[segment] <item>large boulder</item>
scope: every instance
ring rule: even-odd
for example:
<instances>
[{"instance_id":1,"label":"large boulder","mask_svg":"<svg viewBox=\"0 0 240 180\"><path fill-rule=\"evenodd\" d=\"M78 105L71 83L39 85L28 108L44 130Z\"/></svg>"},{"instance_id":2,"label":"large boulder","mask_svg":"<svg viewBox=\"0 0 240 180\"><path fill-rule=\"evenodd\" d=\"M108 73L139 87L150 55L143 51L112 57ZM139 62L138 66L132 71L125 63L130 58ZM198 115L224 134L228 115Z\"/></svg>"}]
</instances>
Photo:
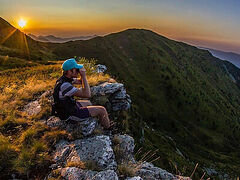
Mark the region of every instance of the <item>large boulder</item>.
<instances>
[{"instance_id":1,"label":"large boulder","mask_svg":"<svg viewBox=\"0 0 240 180\"><path fill-rule=\"evenodd\" d=\"M129 95L126 93L126 89L124 88L123 84L119 83L113 83L105 82L101 84L100 85L91 87L92 100L98 104L105 106L108 110L113 111L115 111L128 110L130 107L131 100Z\"/></svg>"},{"instance_id":2,"label":"large boulder","mask_svg":"<svg viewBox=\"0 0 240 180\"><path fill-rule=\"evenodd\" d=\"M113 141L115 145L114 149L117 157L118 163L122 164L123 163L127 163L131 162L133 164L137 163L136 162L134 156L134 147L135 147L134 143L134 139L130 136L126 134L122 135L117 134L113 136Z\"/></svg>"},{"instance_id":3,"label":"large boulder","mask_svg":"<svg viewBox=\"0 0 240 180\"><path fill-rule=\"evenodd\" d=\"M53 155L55 163L58 165L56 166L64 167L67 163L79 161L85 162L90 161L96 163L97 167L101 170L105 170L110 169L115 170L117 166L117 164L115 160L115 156L113 150L111 146L112 144L110 139L109 136L101 135L100 136L96 136L87 138L80 139L70 142L65 141L61 141L57 144L56 145L56 150Z\"/></svg>"},{"instance_id":4,"label":"large boulder","mask_svg":"<svg viewBox=\"0 0 240 180\"><path fill-rule=\"evenodd\" d=\"M161 179L168 180L177 179L177 177L170 173L165 170L162 169L154 166L153 164L147 162L143 162L137 171L136 174L137 175L143 178L144 179L153 180L157 180Z\"/></svg>"}]
</instances>

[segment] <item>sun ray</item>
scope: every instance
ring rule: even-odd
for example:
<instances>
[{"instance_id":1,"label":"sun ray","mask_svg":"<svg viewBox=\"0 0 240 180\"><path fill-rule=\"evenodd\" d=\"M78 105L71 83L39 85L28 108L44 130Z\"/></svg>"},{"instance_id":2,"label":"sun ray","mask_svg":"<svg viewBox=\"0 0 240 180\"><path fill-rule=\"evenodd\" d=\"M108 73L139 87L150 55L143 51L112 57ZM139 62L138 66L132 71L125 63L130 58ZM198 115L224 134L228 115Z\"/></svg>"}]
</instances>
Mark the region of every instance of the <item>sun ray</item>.
<instances>
[{"instance_id":1,"label":"sun ray","mask_svg":"<svg viewBox=\"0 0 240 180\"><path fill-rule=\"evenodd\" d=\"M24 45L25 44L28 57L28 60L30 60L30 53L27 41L26 36L23 32Z\"/></svg>"},{"instance_id":2,"label":"sun ray","mask_svg":"<svg viewBox=\"0 0 240 180\"><path fill-rule=\"evenodd\" d=\"M1 44L3 44L13 33L17 30L15 29L9 33L0 43Z\"/></svg>"}]
</instances>

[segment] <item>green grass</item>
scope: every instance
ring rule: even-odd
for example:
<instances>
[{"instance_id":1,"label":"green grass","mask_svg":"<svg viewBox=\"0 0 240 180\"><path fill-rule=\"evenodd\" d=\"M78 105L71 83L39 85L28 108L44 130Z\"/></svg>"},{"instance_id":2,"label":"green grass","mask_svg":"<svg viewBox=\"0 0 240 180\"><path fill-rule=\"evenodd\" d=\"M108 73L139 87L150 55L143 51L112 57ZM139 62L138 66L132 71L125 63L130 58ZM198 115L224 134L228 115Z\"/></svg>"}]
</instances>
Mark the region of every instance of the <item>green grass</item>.
<instances>
[{"instance_id":1,"label":"green grass","mask_svg":"<svg viewBox=\"0 0 240 180\"><path fill-rule=\"evenodd\" d=\"M239 121L240 113L239 109L240 101L240 94L239 85L233 82L223 66L226 62L220 61L205 50L200 50L195 47L182 43L170 40L153 32L146 30L131 29L118 33L114 33L104 37L98 37L85 41L77 41L58 44L29 42L31 54L39 57L44 61L54 56L61 60L75 56L98 59L98 63L107 65L108 73L119 82L123 82L132 100L131 114L121 116L123 132L133 134L138 146L143 146L146 151L151 147L159 150L158 155L165 158L154 163L172 172L173 164L177 164L178 168L188 173L192 171L196 163L200 163L194 178L199 178L202 174L202 168L214 165L217 170L231 174L240 174L239 170L236 165L240 163L239 153L240 128ZM38 93L46 89L51 89L56 79L61 73L58 65L50 65L27 68L23 68L24 72L17 72L17 70L7 70L0 74L4 78L0 79L0 89L3 95L0 99L1 107L0 111L3 119L12 114L16 116L25 116L11 107L21 106L29 100L36 97ZM227 64L227 66L236 78L240 73L236 68ZM176 147L188 157L182 159L176 152ZM166 135L173 138L174 142L163 139ZM99 82L100 78L91 76L93 82ZM143 135L144 131L145 143L138 141ZM227 167L223 165L222 161L228 163ZM16 93L20 95L13 101ZM13 55L8 56L26 59ZM22 90L27 88L27 92ZM33 91L30 87L34 87Z\"/></svg>"},{"instance_id":2,"label":"green grass","mask_svg":"<svg viewBox=\"0 0 240 180\"><path fill-rule=\"evenodd\" d=\"M139 140L142 136L139 129L145 121L149 128L155 129L150 135L145 137L147 144L138 143L148 149L155 141L155 148L162 150L158 154L166 159L164 164L159 161L154 163L165 169L166 168L171 172L171 167L168 162L176 162L179 168L184 170L187 165L189 173L193 169L196 163L200 164L194 178L200 178L202 174L201 168L204 166L214 165L216 161L226 160L231 164L230 167L235 167L240 161L237 155L239 147L240 133L240 126L239 121L240 91L238 85L233 82L224 68L224 62L212 56L208 51L200 50L195 47L182 43L170 40L157 34L147 30L136 30L132 29L117 33L114 33L104 37L99 37L86 41L78 41L65 43L54 47L53 53L61 58L65 58L74 55L82 56L99 59L99 64L104 64L108 67L108 71L112 77L116 77L118 82L123 82L133 101L133 106L130 118L125 123L127 129L130 129L130 133L134 134L135 139ZM166 152L168 148L163 148L162 141L157 138L159 132L174 138L177 148L189 156L185 159L178 159L174 149L166 156ZM239 169L225 168L216 165L217 170L231 174L239 174ZM234 76L239 76L237 68L231 67L231 73L238 73ZM210 152L216 152L212 158L208 158ZM166 140L166 146L171 147L171 143ZM217 159L220 153L223 158ZM136 121L139 121L139 126L136 126ZM148 131L145 126L143 126L144 131Z\"/></svg>"}]
</instances>

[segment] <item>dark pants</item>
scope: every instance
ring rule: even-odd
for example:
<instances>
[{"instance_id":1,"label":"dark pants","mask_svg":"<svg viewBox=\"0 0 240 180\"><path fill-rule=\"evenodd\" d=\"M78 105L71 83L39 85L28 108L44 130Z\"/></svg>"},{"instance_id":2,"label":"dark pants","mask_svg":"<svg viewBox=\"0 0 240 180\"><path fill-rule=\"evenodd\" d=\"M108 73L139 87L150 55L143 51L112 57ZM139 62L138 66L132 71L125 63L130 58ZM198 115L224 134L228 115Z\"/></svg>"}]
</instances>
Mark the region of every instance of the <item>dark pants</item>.
<instances>
[{"instance_id":1,"label":"dark pants","mask_svg":"<svg viewBox=\"0 0 240 180\"><path fill-rule=\"evenodd\" d=\"M80 102L76 102L77 107L75 113L74 111L73 115L79 118L86 118L91 117L91 116L87 107L82 107L81 103Z\"/></svg>"}]
</instances>

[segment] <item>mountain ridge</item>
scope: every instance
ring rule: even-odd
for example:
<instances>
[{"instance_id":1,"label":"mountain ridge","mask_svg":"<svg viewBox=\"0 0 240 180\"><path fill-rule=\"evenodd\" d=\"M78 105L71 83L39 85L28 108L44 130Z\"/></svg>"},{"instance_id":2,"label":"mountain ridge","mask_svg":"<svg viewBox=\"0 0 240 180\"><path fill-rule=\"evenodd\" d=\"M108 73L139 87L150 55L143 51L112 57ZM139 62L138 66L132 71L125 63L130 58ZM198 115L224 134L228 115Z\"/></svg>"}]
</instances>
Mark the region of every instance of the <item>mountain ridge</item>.
<instances>
[{"instance_id":1,"label":"mountain ridge","mask_svg":"<svg viewBox=\"0 0 240 180\"><path fill-rule=\"evenodd\" d=\"M57 37L53 35L41 36L36 36L32 34L28 34L28 36L29 36L35 40L37 41L48 42L58 43L62 43L70 41L83 40L87 40L98 36L96 35L83 36L67 37Z\"/></svg>"},{"instance_id":2,"label":"mountain ridge","mask_svg":"<svg viewBox=\"0 0 240 180\"><path fill-rule=\"evenodd\" d=\"M238 69L230 63L227 65L222 61L214 57L206 50L200 50L196 47L180 42L174 41L149 30L141 29L129 29L124 31L110 34L103 37L96 37L92 39L84 41L78 41L62 43L40 43L57 58L63 60L70 57L77 56L97 59L99 63L104 64L108 67L108 71L113 77L123 81L133 101L133 105L127 126L129 131L133 134L138 145L146 149L157 148L159 149L158 155L164 158L159 162L159 166L171 169L169 162L177 162L181 168L192 166L190 162L197 162L201 163L201 168L209 167L216 162L218 170L222 171L227 168L230 173L230 171L239 172L236 164L239 164L238 152L240 136L239 131L239 119L240 91L237 83L228 74L234 75L234 79L239 80L240 75ZM184 155L182 156L176 153L176 148ZM171 141L166 141L167 136L171 138ZM39 47L31 47L33 50ZM227 167L230 163L231 167Z\"/></svg>"},{"instance_id":3,"label":"mountain ridge","mask_svg":"<svg viewBox=\"0 0 240 180\"><path fill-rule=\"evenodd\" d=\"M199 47L200 49L204 49L209 51L212 55L222 60L226 60L230 62L239 68L240 68L240 54L232 52L228 52L214 49L203 47Z\"/></svg>"}]
</instances>

